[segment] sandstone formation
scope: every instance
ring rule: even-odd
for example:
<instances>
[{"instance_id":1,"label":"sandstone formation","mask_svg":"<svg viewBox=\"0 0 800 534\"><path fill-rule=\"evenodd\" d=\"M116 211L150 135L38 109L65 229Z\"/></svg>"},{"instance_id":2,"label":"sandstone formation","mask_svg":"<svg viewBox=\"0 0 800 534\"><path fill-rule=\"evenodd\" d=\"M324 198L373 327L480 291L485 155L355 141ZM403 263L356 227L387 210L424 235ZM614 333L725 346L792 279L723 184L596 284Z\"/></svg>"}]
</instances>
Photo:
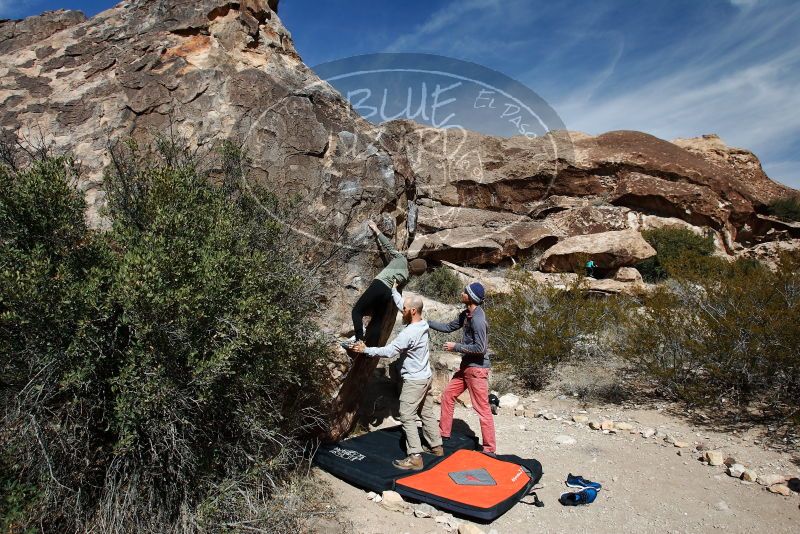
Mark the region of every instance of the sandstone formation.
<instances>
[{"instance_id":1,"label":"sandstone formation","mask_svg":"<svg viewBox=\"0 0 800 534\"><path fill-rule=\"evenodd\" d=\"M641 273L635 268L631 267L620 267L614 274L613 279L622 282L641 282L643 281Z\"/></svg>"},{"instance_id":2,"label":"sandstone formation","mask_svg":"<svg viewBox=\"0 0 800 534\"><path fill-rule=\"evenodd\" d=\"M656 251L644 240L639 232L632 230L622 230L569 237L561 241L546 251L542 257L540 265L543 272L561 272L579 269L589 259L593 260L597 265L599 269L615 269L620 267L631 266L655 255Z\"/></svg>"}]
</instances>

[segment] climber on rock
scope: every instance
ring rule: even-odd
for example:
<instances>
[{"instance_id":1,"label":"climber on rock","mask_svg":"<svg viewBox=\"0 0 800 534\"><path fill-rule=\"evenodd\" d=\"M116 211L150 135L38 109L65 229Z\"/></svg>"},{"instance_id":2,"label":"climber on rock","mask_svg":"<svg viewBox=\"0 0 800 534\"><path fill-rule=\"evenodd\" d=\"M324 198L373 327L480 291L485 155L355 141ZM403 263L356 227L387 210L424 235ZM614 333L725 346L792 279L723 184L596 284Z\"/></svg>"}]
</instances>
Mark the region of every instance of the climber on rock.
<instances>
[{"instance_id":1,"label":"climber on rock","mask_svg":"<svg viewBox=\"0 0 800 534\"><path fill-rule=\"evenodd\" d=\"M594 271L596 267L596 263L593 260L589 259L586 263L585 268L587 277L594 277Z\"/></svg>"},{"instance_id":2,"label":"climber on rock","mask_svg":"<svg viewBox=\"0 0 800 534\"><path fill-rule=\"evenodd\" d=\"M399 294L411 277L423 274L427 268L426 260L420 259L407 260L404 254L397 250L388 238L382 234L374 221L369 221L369 227L375 234L381 247L390 257L390 261L382 271L378 274L356 302L352 310L352 319L355 333L354 338L342 344L344 348L349 349L356 342L363 341L369 346L377 344L380 328L371 329L369 338L365 337L363 322L364 316L370 316L370 323L379 324L383 321L393 297L392 290L396 286ZM402 303L394 298L397 309L402 309Z\"/></svg>"}]
</instances>

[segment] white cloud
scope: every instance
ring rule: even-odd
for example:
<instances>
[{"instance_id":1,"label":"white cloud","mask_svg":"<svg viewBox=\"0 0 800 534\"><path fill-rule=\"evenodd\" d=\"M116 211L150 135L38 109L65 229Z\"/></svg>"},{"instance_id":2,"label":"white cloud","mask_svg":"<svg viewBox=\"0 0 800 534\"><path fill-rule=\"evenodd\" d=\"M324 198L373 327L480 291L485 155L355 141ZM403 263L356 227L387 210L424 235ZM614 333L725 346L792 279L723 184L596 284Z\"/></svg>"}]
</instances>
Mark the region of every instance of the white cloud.
<instances>
[{"instance_id":1,"label":"white cloud","mask_svg":"<svg viewBox=\"0 0 800 534\"><path fill-rule=\"evenodd\" d=\"M617 79L587 100L583 91L575 90L552 102L568 128L595 134L614 129L631 129L644 131L665 139L694 136L706 133L718 133L728 144L753 150L762 160L769 175L794 187L798 187L800 165L793 161L783 161L793 157L800 132L800 69L800 42L793 38L787 39L787 30L800 19L800 9L759 10L742 14L731 24L702 38L694 37L690 42L678 43L660 55L654 54L650 61L639 66L639 71L628 72L626 79ZM697 51L694 56L685 53L684 47ZM599 67L595 70L601 75L609 69ZM615 65L612 57L608 65Z\"/></svg>"},{"instance_id":2,"label":"white cloud","mask_svg":"<svg viewBox=\"0 0 800 534\"><path fill-rule=\"evenodd\" d=\"M499 0L466 0L453 2L434 13L427 21L416 27L414 31L402 36L386 47L385 52L414 51L419 48L421 43L426 41L432 37L441 34L455 25L463 22L465 15L473 11L479 12L476 19L480 19L486 14L497 10L500 6Z\"/></svg>"},{"instance_id":3,"label":"white cloud","mask_svg":"<svg viewBox=\"0 0 800 534\"><path fill-rule=\"evenodd\" d=\"M800 42L792 35L800 20L800 3L769 3L756 0L728 0L738 9L724 20L710 19L704 30L676 33L673 41L657 49L640 33L608 23L620 15L607 3L591 3L589 7L571 10L550 4L508 0L496 7L480 0L450 1L407 34L389 44L386 51L424 51L468 59L507 72L547 98L569 128L596 134L615 129L635 129L667 139L717 133L729 144L753 150L762 160L768 173L783 182L798 187L800 164L794 161L800 132ZM549 41L536 40L544 33Z\"/></svg>"}]
</instances>

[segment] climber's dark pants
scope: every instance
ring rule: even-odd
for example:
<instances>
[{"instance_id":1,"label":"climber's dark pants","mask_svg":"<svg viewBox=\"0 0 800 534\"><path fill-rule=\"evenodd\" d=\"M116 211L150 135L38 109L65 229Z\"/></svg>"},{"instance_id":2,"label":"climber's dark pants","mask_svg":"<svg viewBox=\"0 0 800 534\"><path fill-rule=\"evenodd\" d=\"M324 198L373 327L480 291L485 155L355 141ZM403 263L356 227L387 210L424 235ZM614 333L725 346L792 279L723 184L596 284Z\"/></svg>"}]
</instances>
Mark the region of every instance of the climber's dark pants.
<instances>
[{"instance_id":1,"label":"climber's dark pants","mask_svg":"<svg viewBox=\"0 0 800 534\"><path fill-rule=\"evenodd\" d=\"M364 292L355 304L352 310L352 317L356 340L363 340L367 346L374 346L377 342L380 335L381 325L386 314L389 305L392 301L392 293L390 288L384 283L379 280L375 279ZM372 328L369 328L368 337L365 337L363 325L363 317L366 315L370 316L370 325L376 325Z\"/></svg>"}]
</instances>

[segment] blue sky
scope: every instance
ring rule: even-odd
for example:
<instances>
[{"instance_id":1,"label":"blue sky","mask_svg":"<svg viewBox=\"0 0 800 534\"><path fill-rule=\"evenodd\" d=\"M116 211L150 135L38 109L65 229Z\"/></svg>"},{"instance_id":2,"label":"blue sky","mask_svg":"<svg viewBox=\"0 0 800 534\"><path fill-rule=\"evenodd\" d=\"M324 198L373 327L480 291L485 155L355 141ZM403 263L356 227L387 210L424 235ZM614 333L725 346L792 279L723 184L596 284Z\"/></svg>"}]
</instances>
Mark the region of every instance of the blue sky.
<instances>
[{"instance_id":1,"label":"blue sky","mask_svg":"<svg viewBox=\"0 0 800 534\"><path fill-rule=\"evenodd\" d=\"M568 128L594 134L617 129L637 129L668 139L717 132L728 144L754 150L772 178L800 189L800 2L793 0L584 0L580 1L534 0L281 0L280 15L293 36L298 51L309 66L353 55L377 52L424 52L468 60L497 70L529 86L554 108ZM113 5L113 1L0 0L0 16L21 17L56 8L74 8L92 14Z\"/></svg>"}]
</instances>

